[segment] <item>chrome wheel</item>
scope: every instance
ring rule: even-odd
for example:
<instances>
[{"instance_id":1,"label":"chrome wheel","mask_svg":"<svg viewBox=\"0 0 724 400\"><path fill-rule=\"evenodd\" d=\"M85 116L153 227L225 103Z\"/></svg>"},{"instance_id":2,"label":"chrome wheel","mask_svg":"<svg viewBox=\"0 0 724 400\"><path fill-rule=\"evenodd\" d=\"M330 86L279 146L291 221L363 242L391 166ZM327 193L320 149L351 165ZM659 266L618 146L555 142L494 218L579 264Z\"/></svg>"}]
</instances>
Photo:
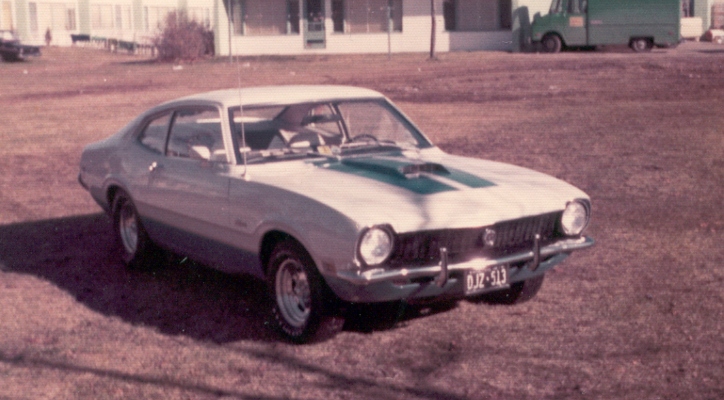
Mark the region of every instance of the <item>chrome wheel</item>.
<instances>
[{"instance_id":1,"label":"chrome wheel","mask_svg":"<svg viewBox=\"0 0 724 400\"><path fill-rule=\"evenodd\" d=\"M136 253L138 249L138 225L134 207L126 201L119 211L118 221L120 238L126 252L127 253L132 255Z\"/></svg>"},{"instance_id":2,"label":"chrome wheel","mask_svg":"<svg viewBox=\"0 0 724 400\"><path fill-rule=\"evenodd\" d=\"M297 241L287 240L277 244L271 254L267 266L267 275L270 300L273 305L271 311L275 328L289 340L296 343L304 343L324 340L333 336L343 328L344 318L336 312L336 297L326 285L315 264L307 252Z\"/></svg>"},{"instance_id":3,"label":"chrome wheel","mask_svg":"<svg viewBox=\"0 0 724 400\"><path fill-rule=\"evenodd\" d=\"M302 328L307 322L311 313L312 305L312 296L308 278L303 266L296 259L286 259L280 265L276 275L275 284L276 301L280 312L288 324L296 328Z\"/></svg>"},{"instance_id":4,"label":"chrome wheel","mask_svg":"<svg viewBox=\"0 0 724 400\"><path fill-rule=\"evenodd\" d=\"M637 39L632 39L630 46L635 52L644 52L649 51L653 47L653 43L651 40L644 38L635 38Z\"/></svg>"},{"instance_id":5,"label":"chrome wheel","mask_svg":"<svg viewBox=\"0 0 724 400\"><path fill-rule=\"evenodd\" d=\"M118 248L121 257L125 265L132 268L145 269L156 265L159 260L156 256L160 254L149 238L147 232L145 231L131 197L124 192L119 190L114 199L112 210L112 215Z\"/></svg>"}]
</instances>

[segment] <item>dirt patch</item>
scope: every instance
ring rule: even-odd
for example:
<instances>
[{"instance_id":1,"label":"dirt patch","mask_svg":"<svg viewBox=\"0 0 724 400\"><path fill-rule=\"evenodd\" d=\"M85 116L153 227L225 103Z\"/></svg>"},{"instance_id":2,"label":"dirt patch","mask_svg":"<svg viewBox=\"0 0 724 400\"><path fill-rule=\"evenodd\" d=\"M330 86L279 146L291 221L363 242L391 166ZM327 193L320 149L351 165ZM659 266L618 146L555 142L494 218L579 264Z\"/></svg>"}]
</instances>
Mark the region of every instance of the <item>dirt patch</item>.
<instances>
[{"instance_id":1,"label":"dirt patch","mask_svg":"<svg viewBox=\"0 0 724 400\"><path fill-rule=\"evenodd\" d=\"M231 63L223 59L177 67L81 48L50 48L29 63L0 64L0 94L3 122L0 126L0 375L0 398L332 398L664 398L711 399L724 397L723 283L724 179L724 52L717 46L690 42L675 49L636 54L621 50L542 55L487 52L442 54L439 61L427 61L423 54L307 57L253 57ZM307 346L289 346L268 328L263 282L246 277L230 276L172 257L156 272L127 271L118 260L108 219L75 180L81 147L111 134L148 107L181 95L235 86L241 71L242 85L338 83L371 87L388 95L447 152L513 163L555 175L586 190L594 201L594 220L588 232L598 241L594 249L576 254L549 275L535 300L512 308L467 301L432 306L354 309L343 333L328 342Z\"/></svg>"}]
</instances>

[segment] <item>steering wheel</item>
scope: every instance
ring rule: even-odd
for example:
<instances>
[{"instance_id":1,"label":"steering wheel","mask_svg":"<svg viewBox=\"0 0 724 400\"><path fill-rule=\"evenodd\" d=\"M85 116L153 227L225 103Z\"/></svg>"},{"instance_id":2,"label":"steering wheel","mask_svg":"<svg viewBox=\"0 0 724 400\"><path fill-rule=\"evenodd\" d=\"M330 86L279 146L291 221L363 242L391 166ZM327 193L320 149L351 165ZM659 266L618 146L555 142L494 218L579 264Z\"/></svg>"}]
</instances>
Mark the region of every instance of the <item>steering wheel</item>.
<instances>
[{"instance_id":1,"label":"steering wheel","mask_svg":"<svg viewBox=\"0 0 724 400\"><path fill-rule=\"evenodd\" d=\"M370 134L361 134L350 138L350 142L354 142L360 140L369 140L373 141L377 144L379 145L380 141L374 136Z\"/></svg>"}]
</instances>

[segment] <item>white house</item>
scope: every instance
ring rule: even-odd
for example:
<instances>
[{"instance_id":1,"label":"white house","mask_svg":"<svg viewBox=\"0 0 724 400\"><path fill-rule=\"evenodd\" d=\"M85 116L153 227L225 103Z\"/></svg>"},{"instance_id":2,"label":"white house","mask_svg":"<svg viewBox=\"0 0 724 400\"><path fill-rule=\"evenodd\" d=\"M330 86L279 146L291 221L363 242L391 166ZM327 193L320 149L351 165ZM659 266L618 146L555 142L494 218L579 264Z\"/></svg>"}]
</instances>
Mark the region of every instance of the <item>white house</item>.
<instances>
[{"instance_id":1,"label":"white house","mask_svg":"<svg viewBox=\"0 0 724 400\"><path fill-rule=\"evenodd\" d=\"M46 31L51 30L54 45L72 45L71 35L82 39L97 38L142 43L157 34L166 14L172 11L185 10L191 17L213 28L216 54L263 55L424 52L429 51L432 21L431 13L434 3L435 20L436 52L467 50L520 50L525 48L530 21L537 12L546 14L551 0L0 0L0 29L14 30L25 43L40 44L44 42ZM683 0L693 16L702 16L704 28L709 27L711 5L719 0Z\"/></svg>"},{"instance_id":2,"label":"white house","mask_svg":"<svg viewBox=\"0 0 724 400\"><path fill-rule=\"evenodd\" d=\"M217 54L266 54L341 53L423 52L429 50L431 33L431 0L219 0L227 3L219 6L215 28ZM435 0L436 26L436 50L441 51L495 49L511 49L511 0ZM230 8L231 19L227 18L227 12Z\"/></svg>"}]
</instances>

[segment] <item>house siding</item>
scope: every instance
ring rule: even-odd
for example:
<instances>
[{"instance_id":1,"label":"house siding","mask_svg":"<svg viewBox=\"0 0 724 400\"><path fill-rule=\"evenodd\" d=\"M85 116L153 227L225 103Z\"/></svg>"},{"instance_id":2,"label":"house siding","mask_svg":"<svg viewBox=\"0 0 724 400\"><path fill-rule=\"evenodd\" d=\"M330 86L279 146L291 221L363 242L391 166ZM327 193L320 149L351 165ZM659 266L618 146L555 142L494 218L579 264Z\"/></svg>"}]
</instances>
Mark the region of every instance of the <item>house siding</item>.
<instances>
[{"instance_id":1,"label":"house siding","mask_svg":"<svg viewBox=\"0 0 724 400\"><path fill-rule=\"evenodd\" d=\"M399 19L394 23L394 29L388 36L387 32L351 33L346 29L342 32L336 32L332 11L332 0L324 0L324 34L322 42L308 45L304 31L304 0L298 0L300 32L269 35L236 35L230 28L228 12L229 0L4 0L12 5L9 12L6 5L0 11L14 15L2 15L2 21L9 21L22 41L32 44L43 44L47 26L40 26L39 22L48 21L47 16L36 14L47 12L47 4L66 4L75 10L75 25L70 29L58 29L58 23L54 23L53 45L72 45L70 34L83 34L96 37L147 43L159 32L155 24L165 10L187 9L201 14L214 30L216 54L222 56L231 54L246 55L275 55L421 52L429 52L431 31L430 0L402 0L401 31ZM446 31L446 18L443 11L446 0L435 0L436 52L485 50L524 51L529 49L530 24L536 13L546 14L551 0L456 0L461 7L466 7L453 25L457 24L459 29ZM711 22L711 7L717 0L694 1L694 15L702 18L705 30ZM99 5L111 6L113 24L93 27L94 12L97 18ZM509 24L501 26L501 5L510 3L511 7ZM369 0L343 0L364 2ZM474 9L479 15L470 12Z\"/></svg>"}]
</instances>

